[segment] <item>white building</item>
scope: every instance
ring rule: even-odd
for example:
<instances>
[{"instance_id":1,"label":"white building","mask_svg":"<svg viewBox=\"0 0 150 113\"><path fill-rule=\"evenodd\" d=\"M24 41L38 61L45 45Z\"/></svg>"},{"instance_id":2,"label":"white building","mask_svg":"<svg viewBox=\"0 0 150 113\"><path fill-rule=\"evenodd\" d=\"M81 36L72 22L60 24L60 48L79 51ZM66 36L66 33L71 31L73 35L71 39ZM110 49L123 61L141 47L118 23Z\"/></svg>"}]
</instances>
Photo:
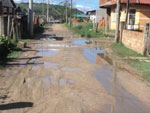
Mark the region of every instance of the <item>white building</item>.
<instances>
[{"instance_id":1,"label":"white building","mask_svg":"<svg viewBox=\"0 0 150 113\"><path fill-rule=\"evenodd\" d=\"M92 10L87 12L86 14L90 15L90 19L92 22L93 23L98 23L101 18L104 17L106 20L107 14L106 13L106 9L99 9L97 10Z\"/></svg>"},{"instance_id":2,"label":"white building","mask_svg":"<svg viewBox=\"0 0 150 113\"><path fill-rule=\"evenodd\" d=\"M87 13L85 14L90 15L90 21L91 19L92 23L96 23L96 10L90 10L92 11L87 11Z\"/></svg>"}]
</instances>

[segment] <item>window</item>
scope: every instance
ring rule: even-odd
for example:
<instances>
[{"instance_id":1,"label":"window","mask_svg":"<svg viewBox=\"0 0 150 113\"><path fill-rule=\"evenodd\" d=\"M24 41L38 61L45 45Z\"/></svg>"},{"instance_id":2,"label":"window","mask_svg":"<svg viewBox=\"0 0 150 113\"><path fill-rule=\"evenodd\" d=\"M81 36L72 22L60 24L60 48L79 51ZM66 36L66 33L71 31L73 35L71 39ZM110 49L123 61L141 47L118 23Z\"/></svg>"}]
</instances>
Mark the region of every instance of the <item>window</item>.
<instances>
[{"instance_id":1,"label":"window","mask_svg":"<svg viewBox=\"0 0 150 113\"><path fill-rule=\"evenodd\" d=\"M136 9L129 9L128 20L128 24L131 25L135 25L136 13Z\"/></svg>"}]
</instances>

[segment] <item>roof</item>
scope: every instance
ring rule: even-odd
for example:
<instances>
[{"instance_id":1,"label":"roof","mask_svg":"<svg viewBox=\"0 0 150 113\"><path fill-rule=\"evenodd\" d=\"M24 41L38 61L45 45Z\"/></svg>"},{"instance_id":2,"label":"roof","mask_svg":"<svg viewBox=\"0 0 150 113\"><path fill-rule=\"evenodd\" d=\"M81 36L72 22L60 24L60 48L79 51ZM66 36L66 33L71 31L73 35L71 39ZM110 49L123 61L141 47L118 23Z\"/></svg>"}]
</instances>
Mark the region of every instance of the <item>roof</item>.
<instances>
[{"instance_id":1,"label":"roof","mask_svg":"<svg viewBox=\"0 0 150 113\"><path fill-rule=\"evenodd\" d=\"M86 11L89 12L96 12L96 10L89 10L91 11Z\"/></svg>"},{"instance_id":2,"label":"roof","mask_svg":"<svg viewBox=\"0 0 150 113\"><path fill-rule=\"evenodd\" d=\"M89 18L90 16L89 15L79 14L75 14L74 17L78 17Z\"/></svg>"},{"instance_id":3,"label":"roof","mask_svg":"<svg viewBox=\"0 0 150 113\"><path fill-rule=\"evenodd\" d=\"M14 1L15 0L10 0L12 3L15 8L16 6L16 5Z\"/></svg>"},{"instance_id":4,"label":"roof","mask_svg":"<svg viewBox=\"0 0 150 113\"><path fill-rule=\"evenodd\" d=\"M146 4L150 5L150 0L130 0L130 3L141 4ZM126 0L121 0L122 3L126 3L128 1Z\"/></svg>"},{"instance_id":5,"label":"roof","mask_svg":"<svg viewBox=\"0 0 150 113\"><path fill-rule=\"evenodd\" d=\"M129 3L132 4L137 4L150 5L150 0L130 0ZM108 7L114 5L116 5L116 1L108 1L103 4L100 4L100 7ZM127 3L127 0L121 0L121 3Z\"/></svg>"},{"instance_id":6,"label":"roof","mask_svg":"<svg viewBox=\"0 0 150 113\"><path fill-rule=\"evenodd\" d=\"M16 8L16 5L14 1L12 0L2 0L2 5L7 7Z\"/></svg>"},{"instance_id":7,"label":"roof","mask_svg":"<svg viewBox=\"0 0 150 113\"><path fill-rule=\"evenodd\" d=\"M89 15L94 14L92 13L96 14L96 10L89 10L91 11L87 11L86 14Z\"/></svg>"}]
</instances>

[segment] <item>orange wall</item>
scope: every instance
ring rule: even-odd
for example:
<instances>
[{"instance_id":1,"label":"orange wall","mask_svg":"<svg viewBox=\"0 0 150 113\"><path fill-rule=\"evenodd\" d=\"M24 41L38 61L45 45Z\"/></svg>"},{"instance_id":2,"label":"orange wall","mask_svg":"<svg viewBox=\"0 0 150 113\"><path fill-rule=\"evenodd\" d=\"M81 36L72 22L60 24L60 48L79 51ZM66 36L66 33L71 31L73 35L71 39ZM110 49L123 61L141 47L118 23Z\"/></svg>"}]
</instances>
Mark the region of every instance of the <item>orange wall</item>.
<instances>
[{"instance_id":1,"label":"orange wall","mask_svg":"<svg viewBox=\"0 0 150 113\"><path fill-rule=\"evenodd\" d=\"M143 30L144 24L149 23L150 23L150 6L148 5L130 5L130 8L136 9L136 20L135 24L138 25L140 25L140 29ZM115 9L114 5L112 8L111 6L111 11L112 9L111 14L111 29L115 29L116 27L116 20L113 19L117 18L114 16L116 16L113 11ZM124 20L125 22L126 15L125 11L126 9L125 5L122 5L121 18L122 23Z\"/></svg>"}]
</instances>

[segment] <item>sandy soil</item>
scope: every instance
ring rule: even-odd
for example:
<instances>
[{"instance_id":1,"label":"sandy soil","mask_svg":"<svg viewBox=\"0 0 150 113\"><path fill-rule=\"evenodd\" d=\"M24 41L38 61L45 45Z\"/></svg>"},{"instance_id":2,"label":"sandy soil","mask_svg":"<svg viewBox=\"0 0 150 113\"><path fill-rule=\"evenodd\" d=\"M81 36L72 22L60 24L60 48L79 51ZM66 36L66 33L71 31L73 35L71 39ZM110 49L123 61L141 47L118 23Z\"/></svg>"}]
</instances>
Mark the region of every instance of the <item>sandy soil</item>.
<instances>
[{"instance_id":1,"label":"sandy soil","mask_svg":"<svg viewBox=\"0 0 150 113\"><path fill-rule=\"evenodd\" d=\"M58 24L48 27L40 37L41 38L45 38L51 34L55 34L60 37L64 37L64 41L45 40L33 40L28 43L29 48L24 49L24 52L20 56L20 57L9 63L6 68L0 70L0 113L149 113L150 109L150 88L142 81L134 77L127 72L123 70L118 70L116 83L113 81L112 68L108 63L97 55L96 50L92 45L88 45L83 43L84 41L79 36L75 35L64 26L65 25Z\"/></svg>"}]
</instances>

